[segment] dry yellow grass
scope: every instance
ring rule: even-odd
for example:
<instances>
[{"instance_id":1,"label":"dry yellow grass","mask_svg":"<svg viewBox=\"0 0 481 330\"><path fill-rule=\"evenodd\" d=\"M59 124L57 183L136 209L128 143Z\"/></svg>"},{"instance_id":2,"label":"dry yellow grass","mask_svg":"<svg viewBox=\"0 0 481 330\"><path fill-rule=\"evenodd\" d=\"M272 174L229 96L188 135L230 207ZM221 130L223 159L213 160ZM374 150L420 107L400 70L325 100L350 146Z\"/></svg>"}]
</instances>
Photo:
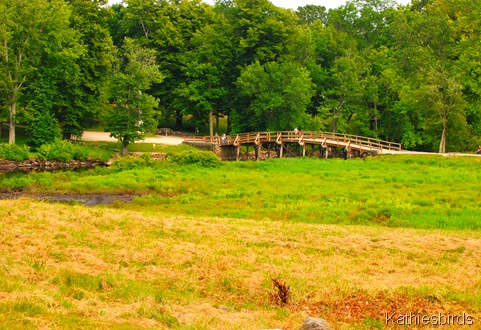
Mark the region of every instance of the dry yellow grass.
<instances>
[{"instance_id":1,"label":"dry yellow grass","mask_svg":"<svg viewBox=\"0 0 481 330\"><path fill-rule=\"evenodd\" d=\"M283 222L209 218L175 217L97 207L58 205L22 199L13 201L0 201L0 323L11 328L107 328L256 329L271 328L298 329L306 316L323 317L337 329L366 329L381 327L386 313L397 307L401 313L467 313L474 317L475 328L481 326L481 232L397 229L355 226L317 225ZM273 278L279 279L290 286L292 301L283 308L269 304Z\"/></svg>"}]
</instances>

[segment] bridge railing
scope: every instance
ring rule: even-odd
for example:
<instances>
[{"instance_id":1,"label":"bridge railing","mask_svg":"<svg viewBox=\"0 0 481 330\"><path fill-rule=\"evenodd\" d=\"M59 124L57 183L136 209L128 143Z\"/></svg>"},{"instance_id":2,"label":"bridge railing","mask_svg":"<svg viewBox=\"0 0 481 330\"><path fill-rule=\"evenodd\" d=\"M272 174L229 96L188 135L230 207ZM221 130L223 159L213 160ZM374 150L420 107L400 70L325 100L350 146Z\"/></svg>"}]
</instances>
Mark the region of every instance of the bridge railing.
<instances>
[{"instance_id":1,"label":"bridge railing","mask_svg":"<svg viewBox=\"0 0 481 330\"><path fill-rule=\"evenodd\" d=\"M184 138L185 141L196 142L207 142L216 143L220 145L234 145L238 146L244 144L258 144L268 142L275 142L279 143L286 142L302 142L307 141L316 142L320 142L329 140L330 144L334 141L340 146L349 146L358 145L356 146L372 149L380 149L395 150L402 151L402 144L378 139L354 135L328 132L301 132L295 133L292 131L281 131L279 132L256 132L242 133L235 135L229 135L224 138L216 136L189 136Z\"/></svg>"},{"instance_id":2,"label":"bridge railing","mask_svg":"<svg viewBox=\"0 0 481 330\"><path fill-rule=\"evenodd\" d=\"M340 141L347 143L354 144L370 148L384 150L382 149L402 151L402 144L378 139L360 136L348 134L335 133L329 132L322 132L322 137L325 137L329 139ZM304 139L308 138L308 134L304 134Z\"/></svg>"},{"instance_id":3,"label":"bridge railing","mask_svg":"<svg viewBox=\"0 0 481 330\"><path fill-rule=\"evenodd\" d=\"M193 142L214 143L221 144L219 145L226 144L233 144L235 139L236 139L236 136L231 136L229 135L224 137L220 136L186 136L184 137L184 141Z\"/></svg>"}]
</instances>

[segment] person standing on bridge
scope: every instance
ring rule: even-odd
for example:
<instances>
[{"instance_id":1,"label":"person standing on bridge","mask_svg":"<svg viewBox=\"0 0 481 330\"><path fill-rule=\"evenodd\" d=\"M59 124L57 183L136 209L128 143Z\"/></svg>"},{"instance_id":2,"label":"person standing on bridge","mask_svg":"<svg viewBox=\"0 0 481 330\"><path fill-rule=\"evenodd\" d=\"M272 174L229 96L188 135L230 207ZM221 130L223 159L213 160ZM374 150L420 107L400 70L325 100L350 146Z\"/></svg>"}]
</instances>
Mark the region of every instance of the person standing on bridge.
<instances>
[{"instance_id":1,"label":"person standing on bridge","mask_svg":"<svg viewBox=\"0 0 481 330\"><path fill-rule=\"evenodd\" d=\"M223 133L221 138L222 142L222 143L226 143L227 142L227 138L225 133Z\"/></svg>"},{"instance_id":2,"label":"person standing on bridge","mask_svg":"<svg viewBox=\"0 0 481 330\"><path fill-rule=\"evenodd\" d=\"M298 131L297 126L294 130L294 134L297 135L298 133Z\"/></svg>"}]
</instances>

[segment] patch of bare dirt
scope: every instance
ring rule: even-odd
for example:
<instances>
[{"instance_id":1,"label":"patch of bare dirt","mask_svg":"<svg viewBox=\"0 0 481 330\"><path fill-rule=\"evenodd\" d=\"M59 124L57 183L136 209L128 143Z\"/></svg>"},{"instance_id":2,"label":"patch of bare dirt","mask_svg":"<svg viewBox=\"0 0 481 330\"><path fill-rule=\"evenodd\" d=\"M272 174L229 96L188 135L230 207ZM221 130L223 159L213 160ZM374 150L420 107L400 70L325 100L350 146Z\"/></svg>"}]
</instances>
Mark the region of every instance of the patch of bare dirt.
<instances>
[{"instance_id":1,"label":"patch of bare dirt","mask_svg":"<svg viewBox=\"0 0 481 330\"><path fill-rule=\"evenodd\" d=\"M109 205L115 202L128 203L132 202L133 198L139 195L134 194L92 194L88 195L72 194L48 194L36 195L32 196L21 192L0 192L0 199L16 199L22 197L32 198L33 199L42 201L70 203L74 202L82 204L85 206L95 206L100 204L105 205Z\"/></svg>"}]
</instances>

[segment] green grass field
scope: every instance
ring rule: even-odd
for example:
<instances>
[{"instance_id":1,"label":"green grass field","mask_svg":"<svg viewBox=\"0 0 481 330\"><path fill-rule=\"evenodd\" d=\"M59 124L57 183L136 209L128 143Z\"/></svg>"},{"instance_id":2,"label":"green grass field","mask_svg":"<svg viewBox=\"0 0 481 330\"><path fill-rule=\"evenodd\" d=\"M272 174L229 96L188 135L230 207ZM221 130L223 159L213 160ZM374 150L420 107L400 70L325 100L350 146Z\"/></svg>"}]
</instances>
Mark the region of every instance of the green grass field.
<instances>
[{"instance_id":1,"label":"green grass field","mask_svg":"<svg viewBox=\"0 0 481 330\"><path fill-rule=\"evenodd\" d=\"M481 190L480 159L474 157L385 156L364 160L275 159L263 162L230 162L213 167L195 165L181 166L168 161L140 163L127 158L121 166L84 171L0 175L0 189L4 192L21 190L33 196L44 193L72 194L109 193L139 194L131 204L115 203L109 206L88 207L34 201L28 198L0 201L0 325L10 329L64 328L109 329L298 329L306 316L323 317L336 329L386 329L385 313L418 313L424 315L470 315L475 330L481 325ZM289 285L290 299L286 305L277 305L272 278ZM169 147L165 152L176 153L176 147ZM410 326L401 328L431 328Z\"/></svg>"},{"instance_id":2,"label":"green grass field","mask_svg":"<svg viewBox=\"0 0 481 330\"><path fill-rule=\"evenodd\" d=\"M480 229L481 174L478 169L481 164L480 158L448 158L436 156L385 156L363 160L277 159L261 162L228 162L219 167L178 166L168 162L160 162L149 166L122 171L105 168L82 172L38 173L27 175L4 175L0 180L0 189L25 189L33 193L57 192L66 194L101 193L133 193L141 195L132 204L118 206L127 209L143 209L174 215L189 215L287 221L320 224L342 224L379 225L391 227L431 228L448 229ZM169 152L177 147L171 146L159 150ZM191 148L182 146L186 151Z\"/></svg>"}]
</instances>

